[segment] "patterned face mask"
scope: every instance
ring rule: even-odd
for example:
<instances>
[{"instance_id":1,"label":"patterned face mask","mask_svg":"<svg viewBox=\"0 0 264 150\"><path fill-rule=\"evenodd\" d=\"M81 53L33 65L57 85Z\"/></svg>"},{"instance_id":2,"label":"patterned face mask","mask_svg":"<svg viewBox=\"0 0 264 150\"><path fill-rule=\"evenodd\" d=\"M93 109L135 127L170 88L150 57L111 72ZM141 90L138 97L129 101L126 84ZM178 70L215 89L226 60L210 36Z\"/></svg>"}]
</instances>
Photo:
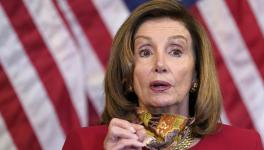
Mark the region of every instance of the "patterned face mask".
<instances>
[{"instance_id":1,"label":"patterned face mask","mask_svg":"<svg viewBox=\"0 0 264 150\"><path fill-rule=\"evenodd\" d=\"M140 122L145 128L147 132L147 136L144 141L144 142L149 149L157 149L166 147L171 144L173 143L175 144L179 143L183 139L187 137L188 133L190 133L190 129L189 126L194 122L194 118L188 118L184 116L175 114L152 114L144 110L140 109L138 109L137 114L138 112L138 117L141 122Z\"/></svg>"}]
</instances>

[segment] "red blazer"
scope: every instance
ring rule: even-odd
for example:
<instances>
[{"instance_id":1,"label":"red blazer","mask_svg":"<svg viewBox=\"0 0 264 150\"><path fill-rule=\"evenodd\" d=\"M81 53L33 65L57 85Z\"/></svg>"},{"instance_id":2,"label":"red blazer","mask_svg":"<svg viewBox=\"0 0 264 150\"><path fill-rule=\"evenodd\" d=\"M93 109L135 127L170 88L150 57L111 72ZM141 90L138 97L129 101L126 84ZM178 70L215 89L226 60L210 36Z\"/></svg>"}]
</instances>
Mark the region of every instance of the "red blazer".
<instances>
[{"instance_id":1,"label":"red blazer","mask_svg":"<svg viewBox=\"0 0 264 150\"><path fill-rule=\"evenodd\" d=\"M198 144L191 148L191 150L263 150L263 148L260 137L258 133L252 130L238 128L226 125L221 125L219 131L212 135L208 135L204 137L200 140ZM69 135L67 137L62 150L103 150L103 145L104 139L107 133L107 126L95 126L93 127L85 128L81 128L73 132Z\"/></svg>"}]
</instances>

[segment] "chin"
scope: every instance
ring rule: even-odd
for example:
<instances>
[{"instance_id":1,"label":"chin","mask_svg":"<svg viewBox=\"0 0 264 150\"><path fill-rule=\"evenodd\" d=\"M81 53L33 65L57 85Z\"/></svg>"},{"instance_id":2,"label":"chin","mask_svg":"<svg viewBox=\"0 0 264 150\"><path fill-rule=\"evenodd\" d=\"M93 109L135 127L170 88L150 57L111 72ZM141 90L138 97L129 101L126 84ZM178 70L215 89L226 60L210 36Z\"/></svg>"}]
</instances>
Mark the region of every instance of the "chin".
<instances>
[{"instance_id":1,"label":"chin","mask_svg":"<svg viewBox=\"0 0 264 150\"><path fill-rule=\"evenodd\" d=\"M163 98L164 99L155 99L152 101L150 103L151 106L154 107L160 108L161 107L167 107L173 105L178 104L178 102L174 100L168 99L167 100Z\"/></svg>"}]
</instances>

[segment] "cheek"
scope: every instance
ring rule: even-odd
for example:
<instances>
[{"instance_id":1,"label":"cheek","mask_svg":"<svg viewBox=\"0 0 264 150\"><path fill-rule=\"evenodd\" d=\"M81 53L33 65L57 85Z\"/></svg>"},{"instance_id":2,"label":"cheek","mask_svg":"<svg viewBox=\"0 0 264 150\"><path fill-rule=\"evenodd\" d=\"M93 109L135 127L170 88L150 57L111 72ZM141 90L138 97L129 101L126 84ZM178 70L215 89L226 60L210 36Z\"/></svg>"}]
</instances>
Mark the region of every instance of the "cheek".
<instances>
[{"instance_id":1,"label":"cheek","mask_svg":"<svg viewBox=\"0 0 264 150\"><path fill-rule=\"evenodd\" d=\"M137 95L137 91L138 91L140 86L140 82L141 82L138 74L134 72L133 81L133 87Z\"/></svg>"},{"instance_id":2,"label":"cheek","mask_svg":"<svg viewBox=\"0 0 264 150\"><path fill-rule=\"evenodd\" d=\"M141 82L142 84L142 79L144 76L144 71L140 68L136 66L134 70L133 77L133 83L135 87L139 86L140 84Z\"/></svg>"},{"instance_id":3,"label":"cheek","mask_svg":"<svg viewBox=\"0 0 264 150\"><path fill-rule=\"evenodd\" d=\"M135 69L134 67L133 79L133 83L134 89L137 95L142 91L147 84L149 72L149 67L148 67L145 65L140 64L136 64Z\"/></svg>"},{"instance_id":4,"label":"cheek","mask_svg":"<svg viewBox=\"0 0 264 150\"><path fill-rule=\"evenodd\" d=\"M191 84L194 76L194 68L189 66L185 66L187 67L178 68L173 71L174 80L175 80L177 86L178 83L178 87L185 91L190 89Z\"/></svg>"}]
</instances>

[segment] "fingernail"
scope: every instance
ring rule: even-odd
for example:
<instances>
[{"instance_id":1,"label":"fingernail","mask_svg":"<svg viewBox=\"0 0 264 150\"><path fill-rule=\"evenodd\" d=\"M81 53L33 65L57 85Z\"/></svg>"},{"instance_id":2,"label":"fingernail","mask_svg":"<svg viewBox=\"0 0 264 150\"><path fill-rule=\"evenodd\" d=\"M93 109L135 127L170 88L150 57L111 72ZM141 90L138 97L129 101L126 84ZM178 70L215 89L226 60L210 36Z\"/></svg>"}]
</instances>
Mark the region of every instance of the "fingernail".
<instances>
[{"instance_id":1,"label":"fingernail","mask_svg":"<svg viewBox=\"0 0 264 150\"><path fill-rule=\"evenodd\" d=\"M141 142L142 147L145 147L146 145L146 144Z\"/></svg>"},{"instance_id":2,"label":"fingernail","mask_svg":"<svg viewBox=\"0 0 264 150\"><path fill-rule=\"evenodd\" d=\"M132 127L130 127L131 132L135 133L137 131Z\"/></svg>"},{"instance_id":3,"label":"fingernail","mask_svg":"<svg viewBox=\"0 0 264 150\"><path fill-rule=\"evenodd\" d=\"M140 128L144 128L144 126L140 125L139 124Z\"/></svg>"},{"instance_id":4,"label":"fingernail","mask_svg":"<svg viewBox=\"0 0 264 150\"><path fill-rule=\"evenodd\" d=\"M137 140L140 138L138 136L134 134L133 138Z\"/></svg>"}]
</instances>

